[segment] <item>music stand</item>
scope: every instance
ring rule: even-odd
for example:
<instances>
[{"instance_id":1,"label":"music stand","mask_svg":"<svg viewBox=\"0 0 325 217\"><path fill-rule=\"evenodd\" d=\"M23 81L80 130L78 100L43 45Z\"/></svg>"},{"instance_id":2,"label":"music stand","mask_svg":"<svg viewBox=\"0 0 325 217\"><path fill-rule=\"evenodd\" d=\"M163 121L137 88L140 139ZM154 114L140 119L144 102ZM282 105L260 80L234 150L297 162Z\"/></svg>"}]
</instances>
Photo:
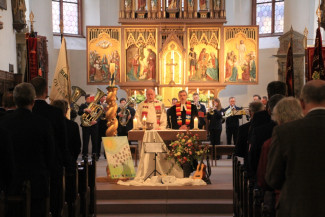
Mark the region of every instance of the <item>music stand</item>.
<instances>
[{"instance_id":1,"label":"music stand","mask_svg":"<svg viewBox=\"0 0 325 217\"><path fill-rule=\"evenodd\" d=\"M155 142L155 139L154 142L145 142L143 143L144 147L144 153L153 153L155 154L154 157L155 166L153 171L146 177L144 181L145 181L150 177L153 175L156 176L157 172L160 176L161 174L156 168L156 161L157 153L167 153L166 147L164 143L162 142Z\"/></svg>"}]
</instances>

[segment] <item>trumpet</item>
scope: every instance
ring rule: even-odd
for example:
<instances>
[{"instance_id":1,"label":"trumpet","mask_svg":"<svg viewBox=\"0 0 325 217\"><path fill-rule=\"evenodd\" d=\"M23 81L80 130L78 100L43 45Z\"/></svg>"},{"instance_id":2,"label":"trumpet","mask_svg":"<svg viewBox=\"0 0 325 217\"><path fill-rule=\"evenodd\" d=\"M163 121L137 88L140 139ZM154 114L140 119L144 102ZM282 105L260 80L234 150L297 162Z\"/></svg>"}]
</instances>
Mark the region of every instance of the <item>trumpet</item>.
<instances>
[{"instance_id":1,"label":"trumpet","mask_svg":"<svg viewBox=\"0 0 325 217\"><path fill-rule=\"evenodd\" d=\"M209 107L208 112L210 115L214 115L214 107Z\"/></svg>"},{"instance_id":2,"label":"trumpet","mask_svg":"<svg viewBox=\"0 0 325 217\"><path fill-rule=\"evenodd\" d=\"M226 110L224 114L225 118L227 118L231 116L244 115L249 115L249 112L247 111L248 110L243 108L239 110L232 109L230 108Z\"/></svg>"}]
</instances>

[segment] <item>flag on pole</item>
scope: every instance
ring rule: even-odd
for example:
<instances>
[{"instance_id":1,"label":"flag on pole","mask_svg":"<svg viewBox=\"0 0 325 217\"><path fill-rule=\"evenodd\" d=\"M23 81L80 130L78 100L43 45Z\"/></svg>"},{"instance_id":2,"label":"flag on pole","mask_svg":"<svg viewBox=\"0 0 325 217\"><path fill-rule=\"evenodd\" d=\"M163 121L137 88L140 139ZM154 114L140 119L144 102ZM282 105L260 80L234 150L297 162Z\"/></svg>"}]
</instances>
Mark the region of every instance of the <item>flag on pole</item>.
<instances>
[{"instance_id":1,"label":"flag on pole","mask_svg":"<svg viewBox=\"0 0 325 217\"><path fill-rule=\"evenodd\" d=\"M286 78L287 90L288 96L295 96L294 89L294 76L293 59L293 51L292 47L293 47L292 41L292 37L291 40L289 43L288 51L287 54L286 71Z\"/></svg>"},{"instance_id":2,"label":"flag on pole","mask_svg":"<svg viewBox=\"0 0 325 217\"><path fill-rule=\"evenodd\" d=\"M320 80L325 80L324 69L324 63L322 55L322 39L320 29L320 27L318 27L316 32L315 45L314 54L312 64L311 76L308 76L308 80L317 80L322 79Z\"/></svg>"},{"instance_id":3,"label":"flag on pole","mask_svg":"<svg viewBox=\"0 0 325 217\"><path fill-rule=\"evenodd\" d=\"M66 100L70 106L71 94L71 86L69 69L67 57L66 47L66 43L65 38L63 38L57 62L56 68L53 79L51 89L50 95L49 97L51 102L55 100Z\"/></svg>"}]
</instances>

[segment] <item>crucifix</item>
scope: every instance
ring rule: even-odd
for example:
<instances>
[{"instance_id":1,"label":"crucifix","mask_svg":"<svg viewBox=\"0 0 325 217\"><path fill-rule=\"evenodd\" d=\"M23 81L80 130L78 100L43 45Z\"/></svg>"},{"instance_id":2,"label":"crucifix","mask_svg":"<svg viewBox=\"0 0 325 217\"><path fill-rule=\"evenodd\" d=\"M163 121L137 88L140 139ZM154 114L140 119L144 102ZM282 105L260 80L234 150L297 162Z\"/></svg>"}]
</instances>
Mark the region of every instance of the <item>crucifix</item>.
<instances>
[{"instance_id":1,"label":"crucifix","mask_svg":"<svg viewBox=\"0 0 325 217\"><path fill-rule=\"evenodd\" d=\"M170 63L165 64L170 67L171 79L169 83L170 85L174 85L175 83L175 66L179 65L176 62L175 64L174 57L174 50L171 51L171 56Z\"/></svg>"}]
</instances>

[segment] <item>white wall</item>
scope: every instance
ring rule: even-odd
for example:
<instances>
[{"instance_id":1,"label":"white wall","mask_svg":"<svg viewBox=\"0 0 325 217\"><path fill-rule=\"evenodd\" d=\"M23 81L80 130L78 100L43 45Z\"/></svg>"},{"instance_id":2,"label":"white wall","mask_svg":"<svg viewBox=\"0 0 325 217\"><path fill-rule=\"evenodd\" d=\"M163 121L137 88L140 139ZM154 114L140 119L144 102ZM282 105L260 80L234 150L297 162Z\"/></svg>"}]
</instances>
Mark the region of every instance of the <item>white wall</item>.
<instances>
[{"instance_id":1,"label":"white wall","mask_svg":"<svg viewBox=\"0 0 325 217\"><path fill-rule=\"evenodd\" d=\"M14 66L14 73L17 73L17 69L16 48L16 43L15 32L13 29L12 22L11 3L12 2L7 0L7 10L4 10L0 9L0 19L3 23L3 29L0 30L0 70L7 71L9 71L9 64L13 64Z\"/></svg>"}]
</instances>

